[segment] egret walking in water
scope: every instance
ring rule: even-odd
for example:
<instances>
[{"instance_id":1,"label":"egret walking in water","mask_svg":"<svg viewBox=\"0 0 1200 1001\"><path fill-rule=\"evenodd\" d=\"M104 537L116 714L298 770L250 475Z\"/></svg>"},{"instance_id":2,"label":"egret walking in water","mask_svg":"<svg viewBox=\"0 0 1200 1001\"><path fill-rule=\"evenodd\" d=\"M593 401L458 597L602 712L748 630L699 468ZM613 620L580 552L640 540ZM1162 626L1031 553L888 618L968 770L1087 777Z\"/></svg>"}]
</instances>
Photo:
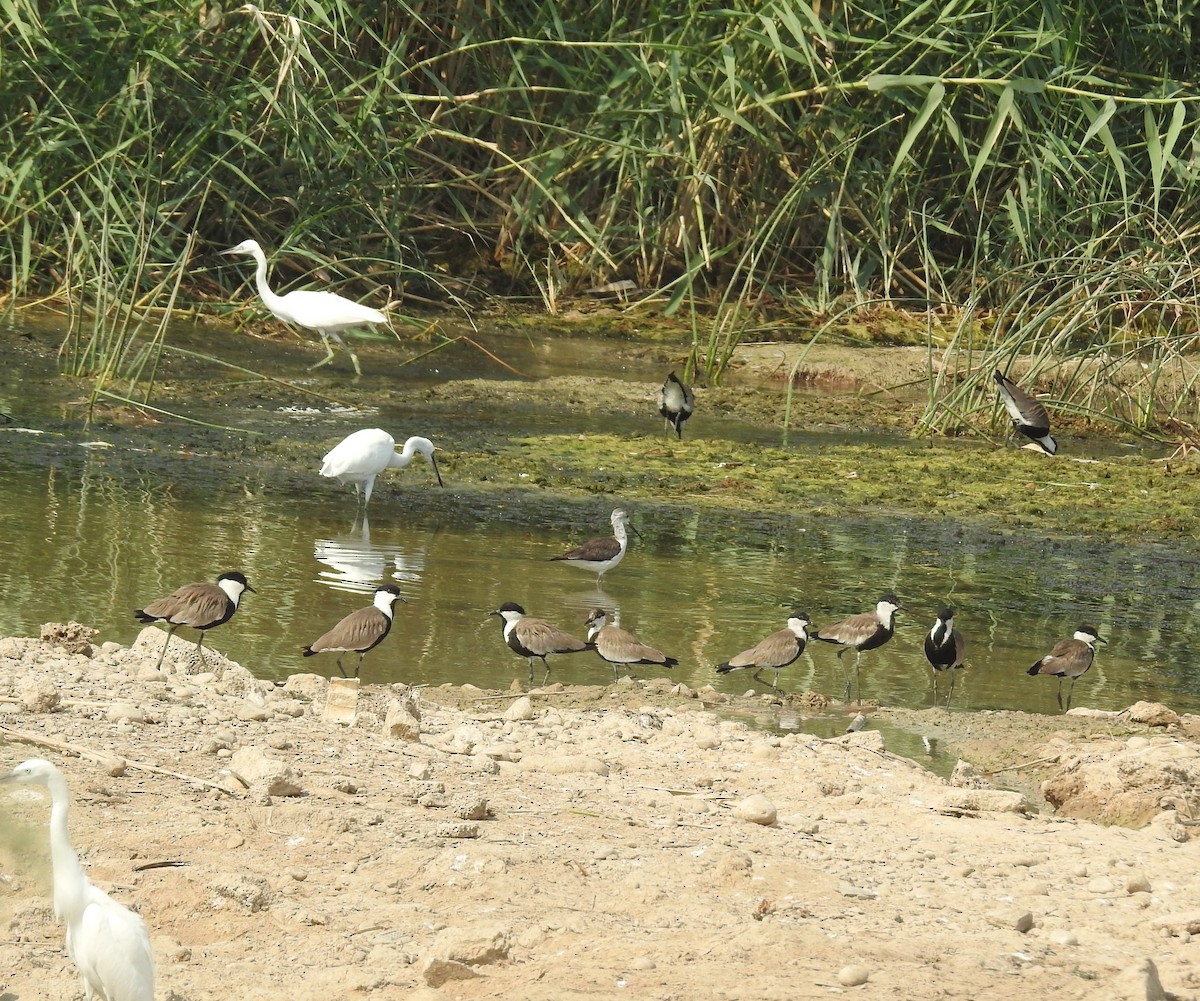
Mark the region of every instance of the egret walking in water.
<instances>
[{"instance_id":1,"label":"egret walking in water","mask_svg":"<svg viewBox=\"0 0 1200 1001\"><path fill-rule=\"evenodd\" d=\"M218 252L223 255L240 255L253 257L256 263L255 281L258 292L269 311L280 321L319 332L327 354L311 368L315 369L328 363L334 358L334 351L330 341L331 337L348 353L357 376L362 374L357 356L341 337L339 331L368 324L387 323L387 317L380 311L329 291L296 290L281 296L274 293L267 284L267 263L263 250L255 240L246 240L234 247Z\"/></svg>"},{"instance_id":2,"label":"egret walking in water","mask_svg":"<svg viewBox=\"0 0 1200 1001\"><path fill-rule=\"evenodd\" d=\"M443 486L434 453L436 448L429 439L417 436L408 438L401 452L396 452L394 437L380 429L362 429L349 435L324 456L320 475L335 479L344 484L353 484L364 508L369 501L375 480L382 471L388 468L404 468L409 464L416 453L420 453L429 463L435 474L439 486Z\"/></svg>"},{"instance_id":3,"label":"egret walking in water","mask_svg":"<svg viewBox=\"0 0 1200 1001\"><path fill-rule=\"evenodd\" d=\"M161 666L172 635L181 625L199 630L196 652L203 665L202 643L205 631L227 622L237 610L243 591L255 592L240 571L221 574L216 584L198 583L183 585L170 595L150 603L143 609L136 609L133 614L143 623L162 621L169 625L168 635L155 669Z\"/></svg>"},{"instance_id":4,"label":"egret walking in water","mask_svg":"<svg viewBox=\"0 0 1200 1001\"><path fill-rule=\"evenodd\" d=\"M50 840L55 916L66 924L66 950L79 972L87 1001L98 995L104 1001L154 1001L154 964L148 931L140 916L92 884L83 871L68 834L69 791L63 774L45 759L29 759L1 779L0 783L36 783L48 789L51 796Z\"/></svg>"}]
</instances>

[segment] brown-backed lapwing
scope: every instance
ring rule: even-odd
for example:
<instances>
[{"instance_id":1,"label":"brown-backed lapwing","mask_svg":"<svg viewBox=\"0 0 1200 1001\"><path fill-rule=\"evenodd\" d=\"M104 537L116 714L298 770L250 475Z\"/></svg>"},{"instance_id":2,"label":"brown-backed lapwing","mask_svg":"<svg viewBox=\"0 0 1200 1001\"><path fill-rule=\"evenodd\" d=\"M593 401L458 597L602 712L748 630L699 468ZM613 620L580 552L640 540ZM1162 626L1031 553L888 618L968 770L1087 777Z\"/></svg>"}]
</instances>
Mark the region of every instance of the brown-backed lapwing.
<instances>
[{"instance_id":1,"label":"brown-backed lapwing","mask_svg":"<svg viewBox=\"0 0 1200 1001\"><path fill-rule=\"evenodd\" d=\"M851 648L856 652L855 669L855 684L861 700L860 658L862 652L876 649L889 641L894 634L896 610L905 610L896 595L890 592L880 597L873 612L857 614L814 631L813 638L842 646L837 654L846 681L845 698L850 699L851 683L841 657Z\"/></svg>"},{"instance_id":2,"label":"brown-backed lapwing","mask_svg":"<svg viewBox=\"0 0 1200 1001\"><path fill-rule=\"evenodd\" d=\"M998 369L993 372L1001 400L1011 420L1014 431L1028 438L1039 446L1047 454L1054 455L1057 449L1057 443L1050 433L1050 422L1048 412L1043 404L1018 386Z\"/></svg>"},{"instance_id":3,"label":"brown-backed lapwing","mask_svg":"<svg viewBox=\"0 0 1200 1001\"><path fill-rule=\"evenodd\" d=\"M416 454L422 454L433 470L439 486L443 486L435 455L435 447L429 439L417 436L408 438L401 452L396 451L394 437L380 429L362 429L349 435L324 456L320 476L335 478L342 484L352 483L364 508L369 501L376 477L387 468L405 468Z\"/></svg>"},{"instance_id":4,"label":"brown-backed lapwing","mask_svg":"<svg viewBox=\"0 0 1200 1001\"><path fill-rule=\"evenodd\" d=\"M353 678L359 678L362 661L366 653L383 641L390 631L394 618L394 605L397 600L403 601L398 586L386 584L375 589L373 605L358 609L343 618L333 627L308 646L302 648L303 655L307 657L326 652L338 652L337 667L343 678L347 676L341 662L341 654L354 651L359 655Z\"/></svg>"},{"instance_id":5,"label":"brown-backed lapwing","mask_svg":"<svg viewBox=\"0 0 1200 1001\"><path fill-rule=\"evenodd\" d=\"M810 620L806 613L796 610L788 618L786 627L765 637L754 646L737 654L715 668L719 674L727 674L736 670L751 669L755 678L761 681L759 671L763 669L774 670L773 689L779 694L778 680L781 670L795 661L805 649L808 638L807 631Z\"/></svg>"},{"instance_id":6,"label":"brown-backed lapwing","mask_svg":"<svg viewBox=\"0 0 1200 1001\"><path fill-rule=\"evenodd\" d=\"M634 635L614 624L606 624L606 612L599 608L593 608L585 620L588 630L588 642L592 644L600 657L612 665L615 680L619 665L654 664L669 668L678 664L677 659L666 655L660 651L643 643Z\"/></svg>"},{"instance_id":7,"label":"brown-backed lapwing","mask_svg":"<svg viewBox=\"0 0 1200 1001\"><path fill-rule=\"evenodd\" d=\"M949 707L956 676L955 671L962 668L965 648L965 639L953 626L954 609L944 607L938 611L936 621L924 641L924 652L932 668L933 680L933 703L937 704L937 685L940 672L950 670L950 682L945 704Z\"/></svg>"},{"instance_id":8,"label":"brown-backed lapwing","mask_svg":"<svg viewBox=\"0 0 1200 1001\"><path fill-rule=\"evenodd\" d=\"M154 601L133 613L138 620L144 623L160 621L169 624L168 634L156 666L160 669L172 635L181 625L199 630L196 649L198 657L203 664L202 644L205 631L227 622L237 610L243 591L255 592L241 572L228 572L221 575L215 584L197 583L183 585L167 596Z\"/></svg>"},{"instance_id":9,"label":"brown-backed lapwing","mask_svg":"<svg viewBox=\"0 0 1200 1001\"><path fill-rule=\"evenodd\" d=\"M695 398L692 388L679 379L674 372L670 372L658 394L659 411L669 425L674 425L678 440L682 438L682 425L691 417L695 407Z\"/></svg>"},{"instance_id":10,"label":"brown-backed lapwing","mask_svg":"<svg viewBox=\"0 0 1200 1001\"><path fill-rule=\"evenodd\" d=\"M507 602L488 614L501 617L503 621L503 636L506 643L513 652L528 659L530 682L533 678L533 658L541 659L546 670L543 685L549 679L550 669L546 659L548 655L577 652L590 648L589 644L542 620L528 617L521 605L512 602Z\"/></svg>"},{"instance_id":11,"label":"brown-backed lapwing","mask_svg":"<svg viewBox=\"0 0 1200 1001\"><path fill-rule=\"evenodd\" d=\"M1044 675L1057 677L1059 681L1057 697L1060 710L1069 711L1075 681L1091 668L1095 653L1094 644L1106 642L1093 626L1081 625L1074 631L1073 638L1056 643L1049 654L1045 655L1030 667L1026 673L1031 676ZM1062 681L1067 678L1071 679L1067 702L1064 710L1061 694Z\"/></svg>"},{"instance_id":12,"label":"brown-backed lapwing","mask_svg":"<svg viewBox=\"0 0 1200 1001\"><path fill-rule=\"evenodd\" d=\"M553 561L562 561L595 572L598 584L605 573L621 562L628 548L628 529L640 535L630 522L627 512L623 508L612 511L611 520L615 536L593 539L561 555L549 558Z\"/></svg>"}]
</instances>

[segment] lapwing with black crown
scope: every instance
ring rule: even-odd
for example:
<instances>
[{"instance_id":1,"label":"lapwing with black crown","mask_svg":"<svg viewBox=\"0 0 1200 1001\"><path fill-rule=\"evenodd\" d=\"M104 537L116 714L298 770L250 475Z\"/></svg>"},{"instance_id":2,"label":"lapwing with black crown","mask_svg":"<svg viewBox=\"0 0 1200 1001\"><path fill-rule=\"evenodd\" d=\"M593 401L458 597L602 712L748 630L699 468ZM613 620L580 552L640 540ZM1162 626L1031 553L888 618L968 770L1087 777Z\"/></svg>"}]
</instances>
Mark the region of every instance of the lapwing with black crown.
<instances>
[{"instance_id":1,"label":"lapwing with black crown","mask_svg":"<svg viewBox=\"0 0 1200 1001\"><path fill-rule=\"evenodd\" d=\"M932 668L933 684L933 704L937 704L938 679L941 672L949 671L949 688L945 704L949 706L953 692L956 676L956 671L964 667L965 640L953 624L954 610L948 607L942 607L937 613L936 621L924 641L924 649L925 655Z\"/></svg>"},{"instance_id":2,"label":"lapwing with black crown","mask_svg":"<svg viewBox=\"0 0 1200 1001\"><path fill-rule=\"evenodd\" d=\"M552 654L563 654L589 650L590 644L543 620L529 617L522 606L514 602L505 602L497 609L488 614L501 617L504 641L513 652L529 660L529 681L533 681L533 659L540 659L546 669L543 684L549 679L550 668L546 658Z\"/></svg>"},{"instance_id":3,"label":"lapwing with black crown","mask_svg":"<svg viewBox=\"0 0 1200 1001\"><path fill-rule=\"evenodd\" d=\"M143 623L164 622L168 625L168 634L156 666L157 671L161 666L172 636L179 627L186 626L200 631L195 650L200 662L204 663L202 644L206 631L221 625L228 621L238 609L240 600L245 591L255 592L241 572L231 571L220 575L215 584L201 582L183 585L166 597L155 600L141 609L134 610L134 616Z\"/></svg>"},{"instance_id":4,"label":"lapwing with black crown","mask_svg":"<svg viewBox=\"0 0 1200 1001\"><path fill-rule=\"evenodd\" d=\"M774 672L773 687L776 695L780 695L779 678L781 671L800 657L806 646L809 637L807 631L810 621L808 614L796 609L789 617L785 627L765 637L752 647L735 655L715 668L719 674L728 674L737 670L752 670L752 676L761 681L760 670L770 669Z\"/></svg>"},{"instance_id":5,"label":"lapwing with black crown","mask_svg":"<svg viewBox=\"0 0 1200 1001\"><path fill-rule=\"evenodd\" d=\"M1012 423L1014 431L1028 438L1046 454L1053 455L1057 452L1057 442L1050 434L1050 420L1047 410L1041 402L1019 387L997 368L993 377L997 384L1000 397Z\"/></svg>"},{"instance_id":6,"label":"lapwing with black crown","mask_svg":"<svg viewBox=\"0 0 1200 1001\"><path fill-rule=\"evenodd\" d=\"M656 665L666 668L674 667L678 662L676 658L668 656L661 651L644 643L634 635L615 624L607 623L607 614L603 609L593 608L585 620L588 630L587 639L600 657L612 666L615 681L619 667L635 665Z\"/></svg>"},{"instance_id":7,"label":"lapwing with black crown","mask_svg":"<svg viewBox=\"0 0 1200 1001\"><path fill-rule=\"evenodd\" d=\"M879 598L874 611L856 614L827 626L822 626L813 633L813 638L821 641L841 645L837 655L845 677L845 700L849 700L851 692L851 682L841 657L852 648L855 652L855 688L861 700L860 662L862 653L880 647L889 641L894 633L896 611L905 609L896 595L889 591Z\"/></svg>"},{"instance_id":8,"label":"lapwing with black crown","mask_svg":"<svg viewBox=\"0 0 1200 1001\"><path fill-rule=\"evenodd\" d=\"M1049 653L1038 660L1026 671L1029 676L1045 675L1059 678L1057 697L1059 708L1065 712L1070 710L1074 684L1077 679L1088 671L1092 665L1095 653L1095 644L1107 642L1098 633L1095 627L1081 624L1075 631L1072 638L1058 642ZM1069 678L1071 682L1065 708L1063 704L1061 690L1063 681Z\"/></svg>"},{"instance_id":9,"label":"lapwing with black crown","mask_svg":"<svg viewBox=\"0 0 1200 1001\"><path fill-rule=\"evenodd\" d=\"M341 657L343 653L353 652L359 654L353 677L358 680L365 654L381 643L388 636L394 621L394 605L397 600L403 601L400 590L396 585L386 584L376 588L372 605L360 608L341 619L338 623L312 643L301 649L305 658L326 652L337 652L337 667L343 678L348 677L343 667Z\"/></svg>"}]
</instances>

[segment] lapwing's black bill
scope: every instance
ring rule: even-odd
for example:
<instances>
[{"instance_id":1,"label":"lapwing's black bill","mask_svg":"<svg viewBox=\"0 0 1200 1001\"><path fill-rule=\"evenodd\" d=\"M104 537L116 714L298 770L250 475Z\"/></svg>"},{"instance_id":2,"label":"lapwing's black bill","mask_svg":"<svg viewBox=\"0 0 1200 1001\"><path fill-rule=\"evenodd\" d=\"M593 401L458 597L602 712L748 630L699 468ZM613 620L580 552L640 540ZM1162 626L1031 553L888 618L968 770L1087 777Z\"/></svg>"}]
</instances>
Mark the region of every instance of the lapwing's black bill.
<instances>
[{"instance_id":1,"label":"lapwing's black bill","mask_svg":"<svg viewBox=\"0 0 1200 1001\"><path fill-rule=\"evenodd\" d=\"M204 661L202 647L205 632L228 621L237 609L243 592L255 592L241 572L222 573L215 584L197 583L183 585L166 597L158 599L133 613L138 620L144 623L162 621L168 625L168 634L155 669L161 668L171 637L181 625L199 630L196 651L202 665Z\"/></svg>"},{"instance_id":2,"label":"lapwing's black bill","mask_svg":"<svg viewBox=\"0 0 1200 1001\"><path fill-rule=\"evenodd\" d=\"M1050 652L1032 665L1026 673L1031 676L1047 675L1059 678L1057 699L1060 710L1069 711L1075 681L1090 669L1095 655L1095 644L1106 642L1093 626L1081 625L1075 631L1072 638L1056 643ZM1067 701L1064 709L1061 691L1063 680L1071 679Z\"/></svg>"},{"instance_id":3,"label":"lapwing's black bill","mask_svg":"<svg viewBox=\"0 0 1200 1001\"><path fill-rule=\"evenodd\" d=\"M1028 438L1039 446L1046 453L1052 455L1057 452L1057 443L1050 433L1050 422L1048 412L1043 404L1018 386L998 369L994 373L994 379L997 384L1000 397L1011 420L1014 431Z\"/></svg>"},{"instance_id":4,"label":"lapwing's black bill","mask_svg":"<svg viewBox=\"0 0 1200 1001\"><path fill-rule=\"evenodd\" d=\"M771 634L761 640L754 646L735 655L715 668L719 674L728 674L737 670L752 670L752 676L761 681L759 672L764 669L770 669L774 671L773 690L780 695L779 678L782 669L795 661L804 651L808 638L807 629L810 623L808 614L797 609L788 618L786 627Z\"/></svg>"},{"instance_id":5,"label":"lapwing's black bill","mask_svg":"<svg viewBox=\"0 0 1200 1001\"><path fill-rule=\"evenodd\" d=\"M606 572L621 562L628 549L628 530L640 535L630 522L629 516L625 510L618 508L612 512L611 521L615 536L593 539L561 555L549 558L553 561L564 561L570 564L597 573L597 584Z\"/></svg>"},{"instance_id":6,"label":"lapwing's black bill","mask_svg":"<svg viewBox=\"0 0 1200 1001\"><path fill-rule=\"evenodd\" d=\"M666 655L661 651L645 644L634 635L614 624L607 624L607 613L599 608L593 608L585 620L588 630L588 642L592 644L600 657L612 665L615 679L620 666L648 664L671 668L678 663L677 659Z\"/></svg>"},{"instance_id":7,"label":"lapwing's black bill","mask_svg":"<svg viewBox=\"0 0 1200 1001\"><path fill-rule=\"evenodd\" d=\"M862 653L878 648L888 642L894 634L896 611L905 609L896 595L890 592L880 597L873 612L856 614L827 626L822 626L813 633L813 638L821 641L840 645L837 655L845 677L845 700L849 700L851 692L851 682L841 658L849 650L855 650L855 683L860 701L861 695L860 662Z\"/></svg>"},{"instance_id":8,"label":"lapwing's black bill","mask_svg":"<svg viewBox=\"0 0 1200 1001\"><path fill-rule=\"evenodd\" d=\"M690 418L695 408L695 398L692 388L680 380L672 371L667 377L658 394L659 411L666 421L668 426L673 426L677 436L681 441L683 424Z\"/></svg>"},{"instance_id":9,"label":"lapwing's black bill","mask_svg":"<svg viewBox=\"0 0 1200 1001\"><path fill-rule=\"evenodd\" d=\"M363 659L366 653L383 641L389 633L393 623L395 602L402 599L398 586L387 584L376 588L372 605L358 609L343 618L333 627L312 643L302 649L303 656L307 657L326 652L337 652L337 668L344 679L347 675L342 664L341 655L347 652L354 652L359 654L353 677L359 678Z\"/></svg>"},{"instance_id":10,"label":"lapwing's black bill","mask_svg":"<svg viewBox=\"0 0 1200 1001\"><path fill-rule=\"evenodd\" d=\"M502 618L503 637L506 644L513 652L529 659L529 681L533 681L533 660L537 658L541 660L545 669L544 685L549 678L550 668L546 659L549 655L578 652L589 648L590 644L542 620L527 616L522 606L513 602L506 602L489 614Z\"/></svg>"},{"instance_id":11,"label":"lapwing's black bill","mask_svg":"<svg viewBox=\"0 0 1200 1001\"><path fill-rule=\"evenodd\" d=\"M944 607L937 612L936 621L924 641L924 652L932 668L933 684L933 704L937 705L937 690L939 673L949 671L949 690L946 697L946 707L950 704L956 677L956 671L964 666L965 641L962 635L953 625L954 609Z\"/></svg>"}]
</instances>

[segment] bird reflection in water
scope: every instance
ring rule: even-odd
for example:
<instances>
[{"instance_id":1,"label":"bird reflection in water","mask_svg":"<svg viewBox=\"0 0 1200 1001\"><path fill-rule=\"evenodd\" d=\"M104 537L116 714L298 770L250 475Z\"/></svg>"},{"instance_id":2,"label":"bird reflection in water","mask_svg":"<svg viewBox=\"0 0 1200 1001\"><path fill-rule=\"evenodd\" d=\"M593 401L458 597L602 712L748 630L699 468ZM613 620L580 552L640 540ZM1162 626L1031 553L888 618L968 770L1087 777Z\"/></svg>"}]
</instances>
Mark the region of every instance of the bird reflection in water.
<instances>
[{"instance_id":1,"label":"bird reflection in water","mask_svg":"<svg viewBox=\"0 0 1200 1001\"><path fill-rule=\"evenodd\" d=\"M314 544L314 557L323 567L316 580L336 590L357 593L371 593L380 583L392 577L402 582L420 582L425 572L426 554L423 548L375 543L371 541L369 522L365 514L360 517L356 517L348 533L328 539L317 539Z\"/></svg>"}]
</instances>

